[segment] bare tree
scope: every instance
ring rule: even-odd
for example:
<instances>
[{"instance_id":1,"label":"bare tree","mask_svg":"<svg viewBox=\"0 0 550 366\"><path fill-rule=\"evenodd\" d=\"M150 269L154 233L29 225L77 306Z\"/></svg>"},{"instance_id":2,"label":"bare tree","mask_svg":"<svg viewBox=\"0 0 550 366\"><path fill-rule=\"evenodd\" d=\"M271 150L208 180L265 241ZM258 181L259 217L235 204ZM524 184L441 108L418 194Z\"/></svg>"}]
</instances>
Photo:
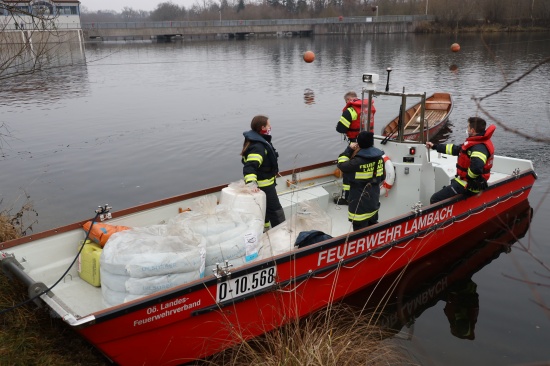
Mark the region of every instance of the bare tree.
<instances>
[{"instance_id":1,"label":"bare tree","mask_svg":"<svg viewBox=\"0 0 550 366\"><path fill-rule=\"evenodd\" d=\"M58 30L57 15L53 13L53 8L48 5L36 6L33 13L0 2L0 14L4 18L0 25L0 82L5 82L9 79L16 80L17 83L24 83L27 76L40 72L66 66L58 57L51 57L61 48L66 48L73 38L78 37L78 31L62 31ZM3 154L3 150L7 143L7 139L13 137L7 122L0 120L0 158Z\"/></svg>"},{"instance_id":2,"label":"bare tree","mask_svg":"<svg viewBox=\"0 0 550 366\"><path fill-rule=\"evenodd\" d=\"M42 8L38 13L30 13L5 4L0 2L0 11L7 15L7 20L0 24L0 44L2 48L0 55L0 81L11 78L32 74L47 68L49 61L47 56L60 47L63 42L71 41L71 37L76 37L76 32L72 34L59 31L57 25L57 16L51 13L51 9L47 7Z\"/></svg>"},{"instance_id":3,"label":"bare tree","mask_svg":"<svg viewBox=\"0 0 550 366\"><path fill-rule=\"evenodd\" d=\"M169 1L170 2L165 2L158 4L156 9L151 12L150 16L150 20L157 21L182 20L184 20L186 15L186 11L184 7L181 7Z\"/></svg>"}]
</instances>

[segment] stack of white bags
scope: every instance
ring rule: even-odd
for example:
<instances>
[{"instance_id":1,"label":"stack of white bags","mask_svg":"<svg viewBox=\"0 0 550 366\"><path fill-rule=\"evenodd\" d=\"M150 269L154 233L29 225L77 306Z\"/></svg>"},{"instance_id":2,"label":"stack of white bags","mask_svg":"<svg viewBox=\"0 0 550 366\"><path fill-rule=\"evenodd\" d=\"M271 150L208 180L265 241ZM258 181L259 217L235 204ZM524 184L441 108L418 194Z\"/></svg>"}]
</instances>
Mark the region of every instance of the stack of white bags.
<instances>
[{"instance_id":1,"label":"stack of white bags","mask_svg":"<svg viewBox=\"0 0 550 366\"><path fill-rule=\"evenodd\" d=\"M216 196L210 195L199 198L191 207L191 211L186 211L173 218L165 225L156 225L122 231L112 235L107 242L100 257L100 271L102 294L106 306L116 305L159 291L183 284L212 274L218 264L222 264L227 260L235 267L257 259L264 224L265 210L265 195L262 191L253 192L240 180L223 189L218 205Z\"/></svg>"}]
</instances>

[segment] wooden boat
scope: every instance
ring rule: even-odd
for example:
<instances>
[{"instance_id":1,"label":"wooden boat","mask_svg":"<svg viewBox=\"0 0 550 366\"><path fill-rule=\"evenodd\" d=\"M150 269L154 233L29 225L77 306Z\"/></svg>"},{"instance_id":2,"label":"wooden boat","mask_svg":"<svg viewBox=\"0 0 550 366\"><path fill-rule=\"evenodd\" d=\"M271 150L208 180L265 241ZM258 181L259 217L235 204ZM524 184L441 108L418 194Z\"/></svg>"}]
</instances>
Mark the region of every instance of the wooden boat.
<instances>
[{"instance_id":1,"label":"wooden boat","mask_svg":"<svg viewBox=\"0 0 550 366\"><path fill-rule=\"evenodd\" d=\"M436 136L447 123L453 108L452 94L440 92L441 93L435 93L425 99L424 124L424 138L429 141L432 137ZM402 117L404 128L404 139L408 140L419 141L419 137L422 132L420 121L422 117L421 101L406 110ZM400 118L398 115L388 123L382 130L381 134L384 136L397 136L397 132Z\"/></svg>"},{"instance_id":2,"label":"wooden boat","mask_svg":"<svg viewBox=\"0 0 550 366\"><path fill-rule=\"evenodd\" d=\"M480 227L526 200L536 178L532 163L527 160L495 155L488 189L479 195L468 198L457 196L430 206L429 197L454 177L456 159L426 150L424 144L399 139L387 141L381 136L375 136L375 146L383 150L390 159L395 180L392 188L381 196L379 223L358 231L352 231L345 207L334 205L333 199L341 190L342 181L336 169L335 160L282 172L277 179L278 192L288 221L262 234L262 243L286 248L282 253L265 255L243 264L227 259L201 278L137 298L127 298L115 306L105 305L103 287L95 287L82 279L74 265L80 246L86 235L80 222L3 243L0 263L4 271L12 274L29 286L29 296L44 304L110 359L120 365L177 365L203 358L278 327L295 318L307 315L366 287L445 246L465 233ZM118 211L98 210L94 218L100 218L113 225L141 228L166 223L205 197L221 198L225 184ZM319 228L331 236L326 240L300 248L295 247L297 216L308 217L302 207L313 202L329 220L329 227ZM417 94L402 94L403 98L421 96ZM113 236L103 249L109 248Z\"/></svg>"}]
</instances>

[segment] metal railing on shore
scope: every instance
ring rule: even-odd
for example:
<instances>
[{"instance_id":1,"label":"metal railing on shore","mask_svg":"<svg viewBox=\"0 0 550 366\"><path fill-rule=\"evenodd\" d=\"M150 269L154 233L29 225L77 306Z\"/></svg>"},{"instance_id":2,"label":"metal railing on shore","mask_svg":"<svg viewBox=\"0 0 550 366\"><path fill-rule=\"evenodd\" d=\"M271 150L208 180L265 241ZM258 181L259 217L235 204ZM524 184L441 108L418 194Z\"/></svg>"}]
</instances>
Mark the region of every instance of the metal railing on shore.
<instances>
[{"instance_id":1,"label":"metal railing on shore","mask_svg":"<svg viewBox=\"0 0 550 366\"><path fill-rule=\"evenodd\" d=\"M258 20L220 20L198 21L172 21L150 22L104 22L82 23L82 29L130 29L153 28L179 28L190 27L233 26L237 27L248 26L261 26L294 25L306 25L327 24L342 23L397 22L430 21L434 21L434 16L428 15L404 15L402 16L374 16L352 17L311 18L303 19L280 19Z\"/></svg>"},{"instance_id":2,"label":"metal railing on shore","mask_svg":"<svg viewBox=\"0 0 550 366\"><path fill-rule=\"evenodd\" d=\"M78 30L82 28L81 23L54 23L53 25L48 23L41 24L40 22L36 23L29 22L25 23L21 22L15 24L14 22L0 25L0 31L9 31L18 30L16 31L25 30L44 30L48 31L63 30Z\"/></svg>"}]
</instances>

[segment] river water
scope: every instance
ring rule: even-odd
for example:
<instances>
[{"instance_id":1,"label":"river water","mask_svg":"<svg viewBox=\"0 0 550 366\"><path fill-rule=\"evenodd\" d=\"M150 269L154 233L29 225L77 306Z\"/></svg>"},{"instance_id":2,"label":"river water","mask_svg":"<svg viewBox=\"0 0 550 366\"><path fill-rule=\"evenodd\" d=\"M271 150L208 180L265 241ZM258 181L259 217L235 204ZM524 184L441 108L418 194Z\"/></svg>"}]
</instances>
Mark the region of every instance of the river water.
<instances>
[{"instance_id":1,"label":"river water","mask_svg":"<svg viewBox=\"0 0 550 366\"><path fill-rule=\"evenodd\" d=\"M465 340L452 336L441 302L424 311L415 323L411 338L399 340L414 360L425 365L510 365L549 361L550 327L550 252L548 243L550 208L548 201L550 143L519 136L517 131L539 138L550 138L550 64L546 63L503 90L499 90L550 56L550 33L501 34L483 35L386 35L285 38L166 43L100 43L60 49L48 62L56 67L30 77L5 80L0 87L0 134L0 195L3 207L19 208L28 196L37 214L34 232L93 217L96 206L108 204L116 210L240 179L242 135L255 114L268 114L273 128L274 144L279 152L282 170L333 159L344 149L345 144L334 128L342 110L345 91L362 89L362 74L368 72L380 74L379 90L384 90L387 80L386 67L391 67L389 91L426 92L446 91L453 94L455 105L443 141L462 143L468 116L479 115L489 120L484 110L500 122L494 137L497 154L532 159L539 177L529 199L535 213L530 229L522 240L532 255L515 248L474 275L480 302L475 340ZM385 97L377 97L375 121L390 121L400 110ZM301 55L308 49L316 54L314 63L304 63ZM456 41L462 46L460 52L452 53L449 46ZM480 110L472 99L495 93L482 101ZM374 123L378 132L383 122Z\"/></svg>"}]
</instances>

